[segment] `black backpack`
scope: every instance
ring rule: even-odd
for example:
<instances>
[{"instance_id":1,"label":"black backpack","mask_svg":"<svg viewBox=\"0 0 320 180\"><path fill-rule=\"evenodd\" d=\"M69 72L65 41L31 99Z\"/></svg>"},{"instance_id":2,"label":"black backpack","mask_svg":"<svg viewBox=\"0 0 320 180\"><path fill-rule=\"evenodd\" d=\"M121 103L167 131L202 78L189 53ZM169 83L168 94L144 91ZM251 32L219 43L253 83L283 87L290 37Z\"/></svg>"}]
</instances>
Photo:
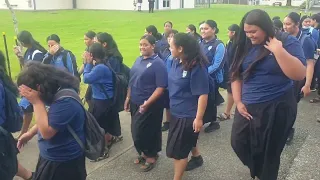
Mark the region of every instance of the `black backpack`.
<instances>
[{"instance_id":1,"label":"black backpack","mask_svg":"<svg viewBox=\"0 0 320 180\"><path fill-rule=\"evenodd\" d=\"M96 160L104 153L105 149L105 131L100 126L93 115L87 111L84 107L78 94L72 89L63 89L59 91L58 91L54 97L54 101L65 98L71 98L75 100L82 106L86 114L85 127L84 126L86 142L84 145L82 142L75 132L72 128L72 127L68 125L67 128L68 130L72 135L84 151L87 158L91 160Z\"/></svg>"},{"instance_id":2,"label":"black backpack","mask_svg":"<svg viewBox=\"0 0 320 180\"><path fill-rule=\"evenodd\" d=\"M20 131L22 126L23 119L23 115L22 110L17 101L17 99L16 95L9 90L9 89L4 86L5 100L5 112L6 120L2 126L3 127L8 131L8 132L13 133Z\"/></svg>"},{"instance_id":3,"label":"black backpack","mask_svg":"<svg viewBox=\"0 0 320 180\"><path fill-rule=\"evenodd\" d=\"M112 68L109 63L104 64L109 67L109 68L112 72L113 76L113 95L114 93L113 102L113 107L118 111L116 112L120 112L124 110L124 103L126 99L129 80L128 81L129 77L126 74L128 70L129 69L129 74L130 72L130 70L127 66L123 64L124 70L123 68L124 73L120 72L121 73L116 73ZM107 98L110 99L105 89L101 83L100 87L103 91Z\"/></svg>"},{"instance_id":4,"label":"black backpack","mask_svg":"<svg viewBox=\"0 0 320 180\"><path fill-rule=\"evenodd\" d=\"M18 164L17 155L18 151L16 147L16 142L13 137L12 134L0 126L0 174L1 180L12 180L16 174L18 170Z\"/></svg>"},{"instance_id":5,"label":"black backpack","mask_svg":"<svg viewBox=\"0 0 320 180\"><path fill-rule=\"evenodd\" d=\"M126 65L123 63L121 63L120 69L120 73L125 76L128 82L129 82L130 78L130 68Z\"/></svg>"},{"instance_id":6,"label":"black backpack","mask_svg":"<svg viewBox=\"0 0 320 180\"><path fill-rule=\"evenodd\" d=\"M80 82L81 80L81 79L80 75L78 71L78 68L75 55L70 51L65 49L60 53L63 53L63 57L62 60L64 65L68 70L67 62L67 58L68 52L71 58L74 72L74 76L78 78Z\"/></svg>"}]
</instances>

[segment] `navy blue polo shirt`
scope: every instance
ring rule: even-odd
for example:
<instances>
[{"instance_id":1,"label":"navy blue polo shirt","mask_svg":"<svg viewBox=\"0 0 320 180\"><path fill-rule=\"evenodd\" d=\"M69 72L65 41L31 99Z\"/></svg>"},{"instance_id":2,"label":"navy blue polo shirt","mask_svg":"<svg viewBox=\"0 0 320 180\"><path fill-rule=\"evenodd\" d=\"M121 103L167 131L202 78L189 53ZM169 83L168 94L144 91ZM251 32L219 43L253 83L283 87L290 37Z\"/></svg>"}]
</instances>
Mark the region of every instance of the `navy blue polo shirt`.
<instances>
[{"instance_id":1,"label":"navy blue polo shirt","mask_svg":"<svg viewBox=\"0 0 320 180\"><path fill-rule=\"evenodd\" d=\"M174 60L169 74L168 86L170 102L170 110L172 115L178 118L195 118L196 116L198 105L198 99L200 95L209 94L209 75L206 67L203 67L199 64L194 67L189 71L184 71L183 66L178 60Z\"/></svg>"},{"instance_id":2,"label":"navy blue polo shirt","mask_svg":"<svg viewBox=\"0 0 320 180\"><path fill-rule=\"evenodd\" d=\"M161 38L163 39L158 40L155 45L155 53L159 55L158 56L162 59L165 59L166 57L166 49L167 49L169 45L167 39L164 37Z\"/></svg>"},{"instance_id":3,"label":"navy blue polo shirt","mask_svg":"<svg viewBox=\"0 0 320 180\"><path fill-rule=\"evenodd\" d=\"M64 53L66 53L66 52L61 52L60 50L60 52L54 55L51 60L50 64L60 69L66 70L72 74L73 75L75 75L75 70L73 68L73 64L71 56L69 52L67 52L67 53L66 60L67 64L66 62L67 67L66 68L63 61ZM44 56L49 56L49 53L48 53Z\"/></svg>"},{"instance_id":4,"label":"navy blue polo shirt","mask_svg":"<svg viewBox=\"0 0 320 180\"><path fill-rule=\"evenodd\" d=\"M92 88L92 97L95 99L102 100L109 99L113 98L114 95L113 90L114 92L113 81L113 74L110 68L107 66L103 64L99 64L95 66L91 64L85 64L83 79L84 79L84 83L89 84ZM102 87L103 88L105 89L103 91Z\"/></svg>"},{"instance_id":5,"label":"navy blue polo shirt","mask_svg":"<svg viewBox=\"0 0 320 180\"><path fill-rule=\"evenodd\" d=\"M3 85L1 79L0 81L0 126L4 123L6 118L5 113L5 94Z\"/></svg>"},{"instance_id":6,"label":"navy blue polo shirt","mask_svg":"<svg viewBox=\"0 0 320 180\"><path fill-rule=\"evenodd\" d=\"M50 139L48 140L43 139L39 131L38 134L38 144L40 151L40 156L47 160L57 162L63 162L75 159L83 155L83 151L80 146L75 139L67 129L67 126L70 125L71 127L82 141L85 144L85 134L84 130L85 116L86 116L82 106L75 100L71 98L65 98L52 103L48 112L48 124L58 132Z\"/></svg>"},{"instance_id":7,"label":"navy blue polo shirt","mask_svg":"<svg viewBox=\"0 0 320 180\"><path fill-rule=\"evenodd\" d=\"M316 50L316 45L313 39L308 35L307 36L304 40L302 45L303 50L306 60L313 59L314 59L314 55ZM301 42L303 34L303 33L304 32L300 31L297 36L296 38Z\"/></svg>"},{"instance_id":8,"label":"navy blue polo shirt","mask_svg":"<svg viewBox=\"0 0 320 180\"><path fill-rule=\"evenodd\" d=\"M265 57L253 68L251 73L247 79L243 81L242 90L242 102L245 104L251 104L267 102L277 98L286 93L292 87L293 81L286 76L281 69L272 53L271 53ZM304 56L303 50L301 46L299 41L293 36L289 35L283 44L283 46L287 52L299 59L305 66L306 60ZM256 58L259 54L259 50L264 45L255 45L250 48L247 55L244 60L241 66L241 70L243 73Z\"/></svg>"},{"instance_id":9,"label":"navy blue polo shirt","mask_svg":"<svg viewBox=\"0 0 320 180\"><path fill-rule=\"evenodd\" d=\"M162 59L158 55L154 55L144 60L142 56L138 57L130 71L130 77L129 86L131 90L131 102L138 105L142 104L152 95L156 88L160 87L162 88L166 88L168 84L168 76L165 65Z\"/></svg>"}]
</instances>

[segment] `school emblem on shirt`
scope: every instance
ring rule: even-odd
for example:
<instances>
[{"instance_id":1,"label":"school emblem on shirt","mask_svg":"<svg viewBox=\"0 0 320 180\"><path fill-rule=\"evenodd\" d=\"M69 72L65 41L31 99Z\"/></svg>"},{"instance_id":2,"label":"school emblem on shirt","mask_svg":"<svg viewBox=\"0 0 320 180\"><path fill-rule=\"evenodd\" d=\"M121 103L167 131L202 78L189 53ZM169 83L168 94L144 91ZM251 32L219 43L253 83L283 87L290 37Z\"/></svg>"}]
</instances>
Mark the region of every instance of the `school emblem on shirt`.
<instances>
[{"instance_id":1,"label":"school emblem on shirt","mask_svg":"<svg viewBox=\"0 0 320 180\"><path fill-rule=\"evenodd\" d=\"M153 64L149 62L146 67L148 68Z\"/></svg>"},{"instance_id":2,"label":"school emblem on shirt","mask_svg":"<svg viewBox=\"0 0 320 180\"><path fill-rule=\"evenodd\" d=\"M187 75L187 71L183 71L182 76L184 79Z\"/></svg>"},{"instance_id":3,"label":"school emblem on shirt","mask_svg":"<svg viewBox=\"0 0 320 180\"><path fill-rule=\"evenodd\" d=\"M212 46L209 46L208 48L209 52L212 48Z\"/></svg>"}]
</instances>

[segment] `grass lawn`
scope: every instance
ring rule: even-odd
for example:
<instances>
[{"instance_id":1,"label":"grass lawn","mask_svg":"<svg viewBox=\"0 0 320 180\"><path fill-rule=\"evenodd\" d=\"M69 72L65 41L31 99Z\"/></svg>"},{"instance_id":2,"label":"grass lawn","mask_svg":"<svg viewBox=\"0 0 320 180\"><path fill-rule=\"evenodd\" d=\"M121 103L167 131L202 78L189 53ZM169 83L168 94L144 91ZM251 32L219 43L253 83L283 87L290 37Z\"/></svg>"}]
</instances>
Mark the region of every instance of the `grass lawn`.
<instances>
[{"instance_id":1,"label":"grass lawn","mask_svg":"<svg viewBox=\"0 0 320 180\"><path fill-rule=\"evenodd\" d=\"M216 21L220 30L219 38L226 42L227 40L227 27L234 23L238 24L245 13L251 9L258 7L256 6L224 5L214 5L210 8L205 8L165 11L155 12L153 15L146 12L141 13L130 11L91 11L79 10L39 12L31 12L17 11L16 13L19 24L19 30L27 30L31 32L36 40L46 47L46 37L53 33L60 35L62 46L72 51L78 58L78 63L83 62L80 58L84 50L83 35L89 30L93 30L97 32L107 32L112 34L116 41L124 58L124 63L131 66L139 54L138 43L140 38L144 33L144 28L152 23L158 27L159 32L163 33L163 23L168 20L174 22L174 28L181 32L185 32L185 27L189 24L193 24L197 26L199 22L208 19L212 19ZM11 70L13 75L13 79L15 79L20 70L17 59L14 55L12 49L14 45L14 34L13 25L10 12L3 9L0 13L1 20L0 31L6 32L10 57ZM271 17L276 16L284 17L292 9L284 7L272 7L258 6L269 12ZM3 39L0 42L0 50L4 50ZM85 89L84 84L81 89Z\"/></svg>"}]
</instances>

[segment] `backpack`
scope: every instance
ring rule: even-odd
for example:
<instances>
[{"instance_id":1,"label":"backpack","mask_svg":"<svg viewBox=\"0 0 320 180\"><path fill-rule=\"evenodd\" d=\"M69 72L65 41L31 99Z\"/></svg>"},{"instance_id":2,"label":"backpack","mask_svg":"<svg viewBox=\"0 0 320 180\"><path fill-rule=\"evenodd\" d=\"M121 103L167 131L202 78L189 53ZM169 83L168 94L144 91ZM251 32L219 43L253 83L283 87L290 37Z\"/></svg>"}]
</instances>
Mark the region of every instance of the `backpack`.
<instances>
[{"instance_id":1,"label":"backpack","mask_svg":"<svg viewBox=\"0 0 320 180\"><path fill-rule=\"evenodd\" d=\"M16 143L11 133L4 129L4 128L0 126L0 176L2 180L12 180L16 174L18 170L18 164L17 155L18 151L16 147Z\"/></svg>"},{"instance_id":2,"label":"backpack","mask_svg":"<svg viewBox=\"0 0 320 180\"><path fill-rule=\"evenodd\" d=\"M17 101L16 95L9 90L9 89L4 86L5 100L5 110L6 120L2 126L3 126L8 132L13 133L20 131L22 126L23 119L23 115L22 110Z\"/></svg>"},{"instance_id":3,"label":"backpack","mask_svg":"<svg viewBox=\"0 0 320 180\"><path fill-rule=\"evenodd\" d=\"M129 82L130 78L130 68L126 65L123 63L121 63L120 69L120 73L125 76L128 82Z\"/></svg>"},{"instance_id":4,"label":"backpack","mask_svg":"<svg viewBox=\"0 0 320 180\"><path fill-rule=\"evenodd\" d=\"M59 91L58 91L54 97L54 101L65 98L72 98L78 102L83 108L85 112L86 116L84 128L85 132L86 143L84 145L82 142L71 126L68 125L67 128L68 130L72 135L84 151L87 158L91 160L95 160L99 158L103 153L105 149L105 131L100 126L93 115L87 111L84 107L78 94L74 90L70 89L63 89Z\"/></svg>"},{"instance_id":5,"label":"backpack","mask_svg":"<svg viewBox=\"0 0 320 180\"><path fill-rule=\"evenodd\" d=\"M116 73L108 63L104 64L112 71L113 79L113 93L114 95L113 100L113 104L112 106L118 111L116 112L120 112L124 110L124 103L126 99L129 80L128 76L126 74L128 70L129 69L129 74L130 72L130 70L127 66L123 64L125 69L123 70L126 72L122 73ZM101 87L104 93L108 99L109 99L108 95L104 87L101 84L100 88Z\"/></svg>"},{"instance_id":6,"label":"backpack","mask_svg":"<svg viewBox=\"0 0 320 180\"><path fill-rule=\"evenodd\" d=\"M74 74L74 76L78 78L81 83L81 78L79 73L78 70L76 59L75 55L71 52L72 51L66 50L65 49L60 53L64 53L63 54L62 60L64 65L68 70L67 59L68 52L71 58L72 62L72 63Z\"/></svg>"}]
</instances>

